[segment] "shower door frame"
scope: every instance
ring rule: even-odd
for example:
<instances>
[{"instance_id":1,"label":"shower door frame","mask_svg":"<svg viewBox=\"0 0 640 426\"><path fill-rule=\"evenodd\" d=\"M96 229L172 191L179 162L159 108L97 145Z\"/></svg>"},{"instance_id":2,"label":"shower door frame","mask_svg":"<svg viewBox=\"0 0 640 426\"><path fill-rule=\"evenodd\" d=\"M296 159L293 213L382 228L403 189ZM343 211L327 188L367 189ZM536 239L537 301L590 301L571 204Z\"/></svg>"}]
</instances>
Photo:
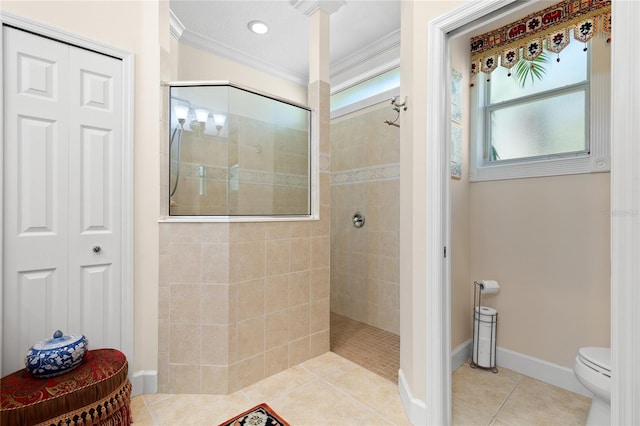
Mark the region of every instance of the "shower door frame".
<instances>
[{"instance_id":1,"label":"shower door frame","mask_svg":"<svg viewBox=\"0 0 640 426\"><path fill-rule=\"evenodd\" d=\"M634 260L640 258L640 214L637 209L640 204L640 155L634 145L640 130L640 123L633 118L640 115L640 106L629 93L640 94L640 83L634 74L640 67L640 59L632 54L634 19L640 16L640 3L631 1L613 2L612 64L625 62L626 66L612 66L612 81L611 134L611 170L611 311L612 382L611 413L612 424L640 424L640 410L634 409L634 402L640 400L640 370L634 368L634 361L640 354L640 317L632 308L640 304L640 291L634 290L634 283L640 281L640 268L634 266ZM427 247L427 282L426 305L427 313L426 414L426 424L450 424L452 408L451 381L451 297L450 258L443 258L443 247L449 245L451 231L449 197L449 111L450 99L450 34L477 19L481 19L503 7L514 4L517 0L498 0L491 2L478 0L464 5L430 22L428 28L427 63L440 65L430 68L427 79L427 140L435 143L427 143L427 205L435 207L427 219L428 238ZM620 371L629 372L623 375L614 373Z\"/></svg>"}]
</instances>

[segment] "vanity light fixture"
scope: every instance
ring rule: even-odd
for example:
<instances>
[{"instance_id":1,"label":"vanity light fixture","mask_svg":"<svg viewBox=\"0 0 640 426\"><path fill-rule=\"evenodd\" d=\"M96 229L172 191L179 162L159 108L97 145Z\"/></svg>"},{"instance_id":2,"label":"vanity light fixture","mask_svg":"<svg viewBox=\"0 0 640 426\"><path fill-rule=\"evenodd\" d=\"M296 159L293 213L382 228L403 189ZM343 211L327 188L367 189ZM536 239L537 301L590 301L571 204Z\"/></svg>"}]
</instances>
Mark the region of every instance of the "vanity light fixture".
<instances>
[{"instance_id":1,"label":"vanity light fixture","mask_svg":"<svg viewBox=\"0 0 640 426\"><path fill-rule=\"evenodd\" d=\"M215 113L211 116L213 116L213 120L215 127L217 131L216 135L218 135L220 131L224 125L226 121L226 116L223 114L217 114Z\"/></svg>"},{"instance_id":2,"label":"vanity light fixture","mask_svg":"<svg viewBox=\"0 0 640 426\"><path fill-rule=\"evenodd\" d=\"M175 106L175 114L178 121L182 129L183 127L184 129L184 125L189 112L189 107L186 105L181 105L179 104Z\"/></svg>"},{"instance_id":3,"label":"vanity light fixture","mask_svg":"<svg viewBox=\"0 0 640 426\"><path fill-rule=\"evenodd\" d=\"M253 33L261 35L266 34L269 30L269 28L267 24L262 21L256 20L249 22L247 26Z\"/></svg>"}]
</instances>

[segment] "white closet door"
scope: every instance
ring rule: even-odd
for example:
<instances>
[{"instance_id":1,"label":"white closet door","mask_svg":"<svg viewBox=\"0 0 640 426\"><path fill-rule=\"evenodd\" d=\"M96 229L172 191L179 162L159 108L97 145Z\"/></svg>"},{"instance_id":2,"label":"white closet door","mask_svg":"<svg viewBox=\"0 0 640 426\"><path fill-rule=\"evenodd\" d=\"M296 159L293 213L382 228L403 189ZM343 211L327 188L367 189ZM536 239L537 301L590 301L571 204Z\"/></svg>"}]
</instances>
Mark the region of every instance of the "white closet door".
<instances>
[{"instance_id":1,"label":"white closet door","mask_svg":"<svg viewBox=\"0 0 640 426\"><path fill-rule=\"evenodd\" d=\"M69 334L86 334L90 347L120 347L120 258L121 224L119 219L120 181L122 80L118 60L4 26L4 224L2 375L24 367L24 356L31 345L60 329ZM97 254L92 251L94 245L102 248Z\"/></svg>"},{"instance_id":2,"label":"white closet door","mask_svg":"<svg viewBox=\"0 0 640 426\"><path fill-rule=\"evenodd\" d=\"M69 329L82 331L88 338L90 347L120 347L122 311L121 266L121 245L122 137L122 82L120 61L107 56L76 48L70 48L69 157L69 311Z\"/></svg>"}]
</instances>

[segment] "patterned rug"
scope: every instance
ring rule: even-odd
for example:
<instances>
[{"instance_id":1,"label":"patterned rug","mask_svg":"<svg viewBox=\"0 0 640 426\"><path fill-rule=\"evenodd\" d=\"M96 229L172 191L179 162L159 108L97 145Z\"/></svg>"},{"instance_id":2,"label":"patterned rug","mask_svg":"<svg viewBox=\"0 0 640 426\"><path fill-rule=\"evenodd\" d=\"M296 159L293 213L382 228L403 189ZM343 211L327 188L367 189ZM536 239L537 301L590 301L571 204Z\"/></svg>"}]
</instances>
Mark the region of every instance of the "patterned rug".
<instances>
[{"instance_id":1,"label":"patterned rug","mask_svg":"<svg viewBox=\"0 0 640 426\"><path fill-rule=\"evenodd\" d=\"M246 411L219 425L220 426L291 426L286 422L280 416L276 414L274 410L265 403L262 403Z\"/></svg>"}]
</instances>

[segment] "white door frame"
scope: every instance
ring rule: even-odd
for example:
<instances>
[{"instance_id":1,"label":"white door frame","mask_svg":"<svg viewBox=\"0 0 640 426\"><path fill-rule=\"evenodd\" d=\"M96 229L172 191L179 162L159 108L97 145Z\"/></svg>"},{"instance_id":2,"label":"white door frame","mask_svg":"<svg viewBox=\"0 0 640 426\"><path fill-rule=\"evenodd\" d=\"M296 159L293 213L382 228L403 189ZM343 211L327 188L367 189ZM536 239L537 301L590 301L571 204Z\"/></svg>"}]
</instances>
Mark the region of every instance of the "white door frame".
<instances>
[{"instance_id":1,"label":"white door frame","mask_svg":"<svg viewBox=\"0 0 640 426\"><path fill-rule=\"evenodd\" d=\"M640 306L640 269L637 264L640 254L640 151L637 147L640 134L640 83L637 77L640 62L634 42L633 30L640 15L640 1L614 1L613 6L612 63L611 203L611 295L612 397L612 424L640 424L640 409L636 404L640 399L640 370L636 365L640 355L640 312L633 308ZM448 242L450 231L449 215L448 140L449 112L448 90L450 39L449 33L465 25L517 0L480 1L476 0L431 21L428 30L427 63L436 65L430 68L427 78L427 158L428 204L434 211L427 219L428 238L427 265L427 336L427 379L426 390L427 424L439 425L451 423L450 333L450 287L449 260L443 262L442 249Z\"/></svg>"},{"instance_id":2,"label":"white door frame","mask_svg":"<svg viewBox=\"0 0 640 426\"><path fill-rule=\"evenodd\" d=\"M123 114L122 121L123 125L122 138L123 145L122 156L123 183L122 188L122 209L121 213L122 225L122 235L121 258L122 272L121 276L122 288L122 316L121 320L123 345L121 349L128 359L130 378L134 371L134 295L133 230L134 218L133 207L134 123L134 55L129 52L73 34L62 31L15 15L0 11L0 22L7 25L102 54L122 60L123 90ZM3 240L3 213L4 191L3 173L0 174L0 240ZM3 276L3 247L0 243L0 276ZM0 150L0 165L4 160L4 145ZM3 48L3 31L0 31L0 52ZM2 292L0 292L0 319L2 316ZM3 120L0 120L0 134L4 134ZM3 71L0 66L0 82L4 81ZM3 98L3 82L0 86L0 98ZM4 114L2 102L0 104L0 117ZM2 339L0 339L0 354L2 351Z\"/></svg>"}]
</instances>

